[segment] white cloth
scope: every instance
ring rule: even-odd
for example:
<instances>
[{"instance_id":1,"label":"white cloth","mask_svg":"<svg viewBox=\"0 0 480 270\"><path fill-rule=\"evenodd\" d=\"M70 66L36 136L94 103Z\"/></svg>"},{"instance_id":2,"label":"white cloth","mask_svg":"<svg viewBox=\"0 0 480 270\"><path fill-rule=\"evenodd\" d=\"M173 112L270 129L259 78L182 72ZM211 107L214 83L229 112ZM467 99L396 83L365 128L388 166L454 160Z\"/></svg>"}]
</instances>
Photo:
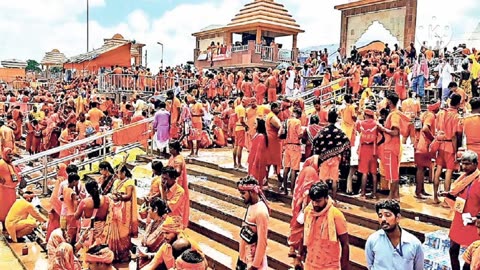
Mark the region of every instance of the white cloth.
<instances>
[{"instance_id":1,"label":"white cloth","mask_svg":"<svg viewBox=\"0 0 480 270\"><path fill-rule=\"evenodd\" d=\"M288 71L288 73L289 76L286 82L286 87L292 90L294 89L295 75L295 71L292 70Z\"/></svg>"}]
</instances>

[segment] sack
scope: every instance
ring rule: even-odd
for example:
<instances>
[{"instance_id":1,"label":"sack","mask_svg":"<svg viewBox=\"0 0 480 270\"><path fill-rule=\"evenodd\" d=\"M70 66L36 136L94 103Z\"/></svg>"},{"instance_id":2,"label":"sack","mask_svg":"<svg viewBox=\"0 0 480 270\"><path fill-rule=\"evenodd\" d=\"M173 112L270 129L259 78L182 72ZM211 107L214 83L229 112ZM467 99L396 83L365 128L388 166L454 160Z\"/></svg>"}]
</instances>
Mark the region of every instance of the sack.
<instances>
[{"instance_id":1,"label":"sack","mask_svg":"<svg viewBox=\"0 0 480 270\"><path fill-rule=\"evenodd\" d=\"M242 226L240 233L240 237L248 244L253 244L257 242L258 238L257 233L253 231L250 227L245 225L246 226Z\"/></svg>"},{"instance_id":2,"label":"sack","mask_svg":"<svg viewBox=\"0 0 480 270\"><path fill-rule=\"evenodd\" d=\"M282 124L278 135L279 139L286 139L287 137L288 127L287 129L288 125L288 120L285 120Z\"/></svg>"},{"instance_id":3,"label":"sack","mask_svg":"<svg viewBox=\"0 0 480 270\"><path fill-rule=\"evenodd\" d=\"M374 124L372 127L366 127L364 126L364 122L360 122L360 134L361 132L360 141L361 143L370 144L372 144L376 142L377 140L377 126L375 122L371 122Z\"/></svg>"},{"instance_id":4,"label":"sack","mask_svg":"<svg viewBox=\"0 0 480 270\"><path fill-rule=\"evenodd\" d=\"M408 137L410 133L410 127L411 121L410 117L405 114L401 112L397 111L400 117L400 133L402 137Z\"/></svg>"},{"instance_id":5,"label":"sack","mask_svg":"<svg viewBox=\"0 0 480 270\"><path fill-rule=\"evenodd\" d=\"M247 270L248 268L247 264L241 261L240 258L238 258L237 263L235 270Z\"/></svg>"}]
</instances>

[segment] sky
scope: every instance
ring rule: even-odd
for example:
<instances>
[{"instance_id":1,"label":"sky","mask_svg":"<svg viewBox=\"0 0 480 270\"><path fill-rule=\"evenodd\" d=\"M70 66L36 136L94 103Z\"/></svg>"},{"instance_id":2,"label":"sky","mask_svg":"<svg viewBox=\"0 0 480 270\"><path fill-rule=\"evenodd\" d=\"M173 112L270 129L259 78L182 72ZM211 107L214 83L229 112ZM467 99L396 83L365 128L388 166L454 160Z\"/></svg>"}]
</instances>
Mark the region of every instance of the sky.
<instances>
[{"instance_id":1,"label":"sky","mask_svg":"<svg viewBox=\"0 0 480 270\"><path fill-rule=\"evenodd\" d=\"M227 24L239 11L243 5L254 0L89 0L90 30L89 49L101 47L104 38L109 38L118 33L122 34L125 38L146 44L145 49L148 55L148 66L155 70L160 66L161 48L156 42L164 43L164 62L166 66L183 63L193 59L193 51L195 44L195 39L191 34L213 24ZM56 48L69 57L86 52L87 48L86 35L87 0L17 0L13 1L0 1L0 60L13 59L25 60L30 59L41 60L46 52ZM339 43L340 31L340 12L335 10L333 6L352 1L346 0L274 0L284 5L305 31L298 39L298 47L302 49L310 46ZM443 25L448 25L452 33L449 45L451 47L469 38L480 21L479 17L474 15L480 13L480 0L439 1L435 0L418 0L417 28L434 20ZM373 39L392 38L391 34L376 22L360 39L363 41ZM278 39L276 43L283 43L287 49L291 47L291 37Z\"/></svg>"}]
</instances>

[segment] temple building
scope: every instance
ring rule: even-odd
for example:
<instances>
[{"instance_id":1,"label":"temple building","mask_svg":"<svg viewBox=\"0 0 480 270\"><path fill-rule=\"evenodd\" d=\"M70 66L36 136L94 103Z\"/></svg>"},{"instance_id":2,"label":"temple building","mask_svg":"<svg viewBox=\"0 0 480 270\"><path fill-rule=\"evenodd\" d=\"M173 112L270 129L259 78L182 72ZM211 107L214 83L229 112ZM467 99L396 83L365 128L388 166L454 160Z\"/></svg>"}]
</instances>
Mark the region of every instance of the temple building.
<instances>
[{"instance_id":1,"label":"temple building","mask_svg":"<svg viewBox=\"0 0 480 270\"><path fill-rule=\"evenodd\" d=\"M196 38L196 46L194 50L195 65L197 69L214 68L235 68L256 67L263 68L274 67L283 62L296 62L298 53L297 42L298 34L304 32L283 5L272 0L254 0L253 2L246 4L232 20L228 25L214 25L203 29L199 32L191 34ZM292 36L292 50L283 50L281 44L274 43L276 37ZM241 35L241 42L237 42L233 45L233 34Z\"/></svg>"}]
</instances>

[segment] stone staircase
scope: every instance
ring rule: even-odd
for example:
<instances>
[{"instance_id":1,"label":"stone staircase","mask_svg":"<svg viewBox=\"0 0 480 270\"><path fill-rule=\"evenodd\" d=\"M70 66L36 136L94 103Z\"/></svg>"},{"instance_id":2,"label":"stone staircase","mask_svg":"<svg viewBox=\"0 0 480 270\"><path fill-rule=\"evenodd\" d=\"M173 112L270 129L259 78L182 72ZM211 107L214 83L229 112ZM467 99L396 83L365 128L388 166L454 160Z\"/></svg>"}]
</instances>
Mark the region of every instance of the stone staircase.
<instances>
[{"instance_id":1,"label":"stone staircase","mask_svg":"<svg viewBox=\"0 0 480 270\"><path fill-rule=\"evenodd\" d=\"M246 208L236 188L236 183L240 177L246 176L246 172L220 166L213 161L189 160L187 172L190 177L189 181L191 208L189 231L194 235L201 244L210 260L213 269L233 269L238 255L239 233L241 224ZM364 201L344 195L340 195L341 209L347 219L350 243L350 259L352 269L367 269L364 249L367 238L375 231L379 229L373 201ZM287 239L289 232L289 223L291 219L291 197L272 191L266 192L272 210L269 225L267 254L269 266L273 269L288 269L292 266L293 260L287 257L288 249ZM416 236L423 242L427 233L446 228L450 225L447 211L434 206L420 205L423 209L403 208L401 226ZM151 162L152 156L138 157L136 164L130 164L131 167ZM276 186L276 179L268 179L272 186Z\"/></svg>"},{"instance_id":2,"label":"stone staircase","mask_svg":"<svg viewBox=\"0 0 480 270\"><path fill-rule=\"evenodd\" d=\"M212 155L217 156L216 150L205 150L199 159L188 159L187 170L189 181L191 208L190 223L187 234L198 242L206 255L211 269L227 270L235 268L238 254L240 227L246 208L236 188L236 183L240 177L245 177L247 172L230 168L213 159ZM341 203L341 210L347 218L350 243L350 259L352 269L367 269L364 249L367 237L379 228L374 207L374 201L357 198L339 194L338 198ZM287 239L289 232L289 223L292 216L290 207L292 198L279 193L274 189L266 192L271 208L271 215L269 224L267 256L270 269L284 270L292 267L293 260L287 257L288 251ZM423 242L425 238L425 234L449 227L451 222L448 210L414 200L405 194L402 198L402 218L400 223L403 228L412 233ZM136 166L147 164L158 157L149 155L137 157L137 161L127 164L132 169ZM270 186L276 186L276 179L269 178ZM91 179L95 179L99 175L87 175ZM44 206L42 212L47 213L48 206ZM33 267L26 267L26 269L41 269ZM127 265L118 269L128 269ZM46 260L44 256L38 260Z\"/></svg>"}]
</instances>

